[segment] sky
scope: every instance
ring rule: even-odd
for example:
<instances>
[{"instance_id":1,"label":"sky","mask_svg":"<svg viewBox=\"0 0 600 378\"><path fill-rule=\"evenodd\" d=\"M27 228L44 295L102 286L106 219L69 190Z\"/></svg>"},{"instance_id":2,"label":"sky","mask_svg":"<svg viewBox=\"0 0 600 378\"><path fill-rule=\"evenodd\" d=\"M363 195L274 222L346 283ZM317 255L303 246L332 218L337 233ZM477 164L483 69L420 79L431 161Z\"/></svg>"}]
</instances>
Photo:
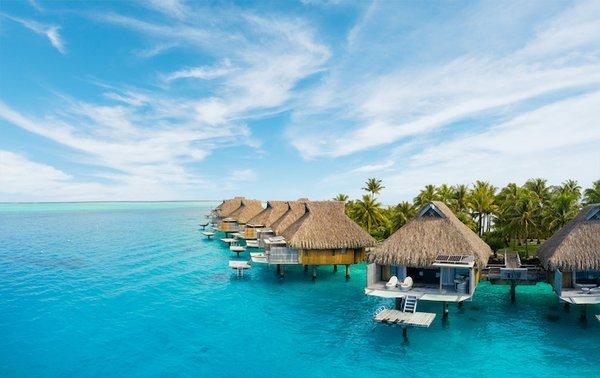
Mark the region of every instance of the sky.
<instances>
[{"instance_id":1,"label":"sky","mask_svg":"<svg viewBox=\"0 0 600 378\"><path fill-rule=\"evenodd\" d=\"M330 198L341 192L357 198L367 177L382 178L385 187L379 200L388 204L411 199L427 184L466 184L485 179L498 187L540 176L554 184L574 178L585 188L600 176L600 1L405 1L334 1L188 2L176 0L88 2L1 1L0 6L0 201L177 200L220 199L238 195L261 199Z\"/></svg>"}]
</instances>

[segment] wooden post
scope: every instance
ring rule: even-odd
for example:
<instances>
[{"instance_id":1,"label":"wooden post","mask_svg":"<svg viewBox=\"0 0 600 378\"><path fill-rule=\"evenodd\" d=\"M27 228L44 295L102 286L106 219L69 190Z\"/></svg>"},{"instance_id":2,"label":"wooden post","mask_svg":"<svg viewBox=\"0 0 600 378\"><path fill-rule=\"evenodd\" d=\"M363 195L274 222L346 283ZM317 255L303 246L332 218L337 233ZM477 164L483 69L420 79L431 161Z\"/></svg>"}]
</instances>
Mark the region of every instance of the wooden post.
<instances>
[{"instance_id":1,"label":"wooden post","mask_svg":"<svg viewBox=\"0 0 600 378\"><path fill-rule=\"evenodd\" d=\"M448 317L449 312L448 308L448 304L447 302L443 302L443 319L447 319Z\"/></svg>"},{"instance_id":2,"label":"wooden post","mask_svg":"<svg viewBox=\"0 0 600 378\"><path fill-rule=\"evenodd\" d=\"M583 304L585 305L580 305L581 309L580 319L583 321L586 321L587 319L587 305Z\"/></svg>"},{"instance_id":3,"label":"wooden post","mask_svg":"<svg viewBox=\"0 0 600 378\"><path fill-rule=\"evenodd\" d=\"M516 300L516 285L515 281L511 281L511 285L510 292L511 302L513 302L513 304Z\"/></svg>"},{"instance_id":4,"label":"wooden post","mask_svg":"<svg viewBox=\"0 0 600 378\"><path fill-rule=\"evenodd\" d=\"M304 265L304 272L307 272L308 270L308 265Z\"/></svg>"},{"instance_id":5,"label":"wooden post","mask_svg":"<svg viewBox=\"0 0 600 378\"><path fill-rule=\"evenodd\" d=\"M349 271L349 264L346 264L345 267L345 275L346 279L349 279L350 278Z\"/></svg>"},{"instance_id":6,"label":"wooden post","mask_svg":"<svg viewBox=\"0 0 600 378\"><path fill-rule=\"evenodd\" d=\"M395 309L401 311L402 309L402 298L395 298Z\"/></svg>"},{"instance_id":7,"label":"wooden post","mask_svg":"<svg viewBox=\"0 0 600 378\"><path fill-rule=\"evenodd\" d=\"M317 267L318 266L314 265L313 264L312 275L313 280L316 279L317 275Z\"/></svg>"},{"instance_id":8,"label":"wooden post","mask_svg":"<svg viewBox=\"0 0 600 378\"><path fill-rule=\"evenodd\" d=\"M335 263L333 266L333 272L337 272L338 268L337 270L337 266Z\"/></svg>"}]
</instances>

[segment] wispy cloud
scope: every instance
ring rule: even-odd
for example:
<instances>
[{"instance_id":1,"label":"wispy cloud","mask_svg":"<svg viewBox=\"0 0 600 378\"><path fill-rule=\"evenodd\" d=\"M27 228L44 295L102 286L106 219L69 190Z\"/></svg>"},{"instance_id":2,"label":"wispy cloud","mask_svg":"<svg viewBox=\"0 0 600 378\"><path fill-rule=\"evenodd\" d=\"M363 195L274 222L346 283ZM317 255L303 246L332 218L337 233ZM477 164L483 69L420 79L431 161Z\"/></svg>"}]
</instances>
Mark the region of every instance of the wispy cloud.
<instances>
[{"instance_id":1,"label":"wispy cloud","mask_svg":"<svg viewBox=\"0 0 600 378\"><path fill-rule=\"evenodd\" d=\"M184 1L176 0L142 0L140 4L173 18L180 19L184 19L191 13L191 9L186 5Z\"/></svg>"},{"instance_id":2,"label":"wispy cloud","mask_svg":"<svg viewBox=\"0 0 600 378\"><path fill-rule=\"evenodd\" d=\"M235 69L229 60L225 59L222 63L214 67L208 66L204 66L179 70L162 76L165 80L169 82L180 79L194 79L209 80L221 77L231 73Z\"/></svg>"},{"instance_id":3,"label":"wispy cloud","mask_svg":"<svg viewBox=\"0 0 600 378\"><path fill-rule=\"evenodd\" d=\"M55 48L62 54L66 54L66 48L64 43L59 33L60 27L53 25L49 25L45 24L35 21L4 14L1 15L16 22L36 33L44 36L50 41L51 45Z\"/></svg>"},{"instance_id":4,"label":"wispy cloud","mask_svg":"<svg viewBox=\"0 0 600 378\"><path fill-rule=\"evenodd\" d=\"M408 156L398 163L401 174L387 176L387 198L409 198L425 184L456 183L471 183L478 179L488 180L497 185L506 185L509 181L521 183L532 177L543 177L555 183L571 178L579 180L582 185L590 185L592 180L600 177L600 153L597 146L600 141L600 129L597 125L600 90L553 103L521 114L481 132L458 135L454 138L427 148L415 154Z\"/></svg>"},{"instance_id":5,"label":"wispy cloud","mask_svg":"<svg viewBox=\"0 0 600 378\"><path fill-rule=\"evenodd\" d=\"M587 90L600 87L600 57L597 52L600 45L600 25L597 21L600 11L598 3L593 1L579 4L547 22L540 24L536 32L523 47L499 56L494 56L482 51L474 51L439 64L405 68L390 67L390 72L381 73L382 67L377 65L375 72L363 72L360 78L347 76L344 65L336 67L324 81L322 86L306 93L306 104L295 111L292 124L286 132L291 142L307 159L323 156L337 157L396 142L409 137L448 127L455 122L490 111L502 111L509 105L513 111L540 97L575 90ZM381 26L381 21L375 14L361 19L360 26L351 32L353 44L362 41L354 34L369 33L372 28ZM356 61L352 60L345 63L355 65ZM362 59L375 59L372 55Z\"/></svg>"}]
</instances>

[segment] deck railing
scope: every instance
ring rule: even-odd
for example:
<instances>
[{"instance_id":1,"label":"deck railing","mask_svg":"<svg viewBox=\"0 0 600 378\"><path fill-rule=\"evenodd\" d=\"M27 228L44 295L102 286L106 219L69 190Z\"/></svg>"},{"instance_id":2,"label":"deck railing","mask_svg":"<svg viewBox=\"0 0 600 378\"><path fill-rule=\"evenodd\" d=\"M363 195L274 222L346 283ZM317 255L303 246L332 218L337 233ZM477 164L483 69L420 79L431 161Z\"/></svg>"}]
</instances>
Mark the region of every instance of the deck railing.
<instances>
[{"instance_id":1,"label":"deck railing","mask_svg":"<svg viewBox=\"0 0 600 378\"><path fill-rule=\"evenodd\" d=\"M298 251L294 249L287 247L281 247L271 246L269 253L269 264L296 264L299 262L298 255Z\"/></svg>"}]
</instances>

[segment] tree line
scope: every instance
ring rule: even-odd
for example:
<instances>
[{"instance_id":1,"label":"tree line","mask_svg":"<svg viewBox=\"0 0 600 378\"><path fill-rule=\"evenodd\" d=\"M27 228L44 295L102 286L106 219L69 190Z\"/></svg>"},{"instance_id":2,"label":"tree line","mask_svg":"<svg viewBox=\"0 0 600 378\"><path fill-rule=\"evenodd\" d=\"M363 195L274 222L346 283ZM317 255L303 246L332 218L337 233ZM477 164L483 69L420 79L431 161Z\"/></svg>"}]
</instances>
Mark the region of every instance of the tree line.
<instances>
[{"instance_id":1,"label":"tree line","mask_svg":"<svg viewBox=\"0 0 600 378\"><path fill-rule=\"evenodd\" d=\"M403 201L394 206L382 206L377 197L385 187L381 179L369 178L362 189L366 192L360 199L350 200L346 194L339 194L333 199L345 202L347 215L377 239L384 240L414 217L421 206L432 201L440 201L446 204L464 224L476 232L495 250L506 247L519 241L524 241L526 258L529 251L529 239L546 239L573 218L584 205L600 202L600 180L593 182L592 187L583 190L576 180L567 180L558 185L549 185L546 179L538 178L530 179L520 186L512 182L502 188L498 188L485 181L478 180L471 185L426 185L412 201Z\"/></svg>"}]
</instances>

